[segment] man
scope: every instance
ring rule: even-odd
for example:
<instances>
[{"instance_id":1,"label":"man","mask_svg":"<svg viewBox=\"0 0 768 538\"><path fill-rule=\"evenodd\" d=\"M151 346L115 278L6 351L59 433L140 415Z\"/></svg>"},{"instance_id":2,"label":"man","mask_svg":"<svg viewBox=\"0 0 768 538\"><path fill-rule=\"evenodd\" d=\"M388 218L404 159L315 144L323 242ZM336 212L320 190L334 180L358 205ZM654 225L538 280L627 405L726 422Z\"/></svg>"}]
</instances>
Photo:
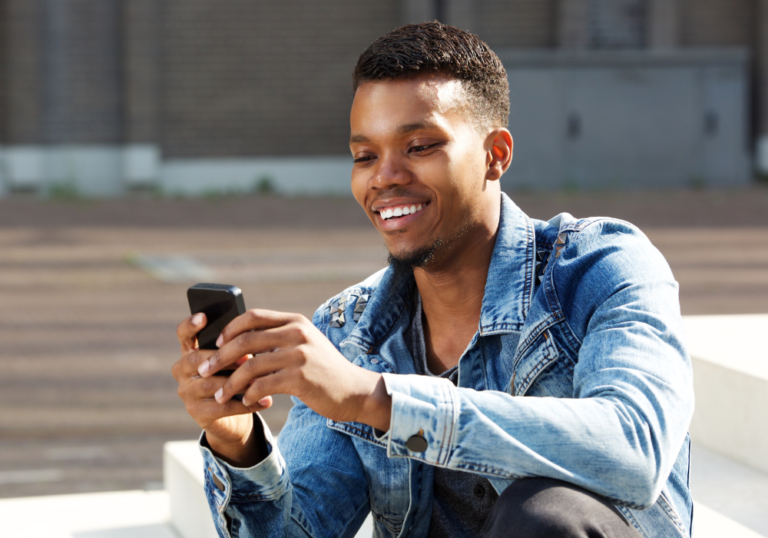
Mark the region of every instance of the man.
<instances>
[{"instance_id":1,"label":"man","mask_svg":"<svg viewBox=\"0 0 768 538\"><path fill-rule=\"evenodd\" d=\"M509 106L506 74L496 55L475 36L436 22L404 26L377 40L361 56L355 71L350 140L353 194L382 236L390 253L390 266L320 306L311 322L298 315L253 309L223 330L217 352L196 350L195 334L206 324L202 314L186 319L177 328L183 354L173 371L187 409L201 427L207 494L221 536L352 536L371 511L377 536L690 536L692 505L688 484L689 443L687 433L693 402L690 362L682 344L677 286L663 258L636 227L606 218L576 220L566 213L546 222L529 219L500 190L499 181L512 159L512 139L506 127ZM277 445L257 412L270 406L275 393L292 394L295 403ZM229 379L211 374L241 361ZM244 392L242 403L231 397Z\"/></svg>"}]
</instances>

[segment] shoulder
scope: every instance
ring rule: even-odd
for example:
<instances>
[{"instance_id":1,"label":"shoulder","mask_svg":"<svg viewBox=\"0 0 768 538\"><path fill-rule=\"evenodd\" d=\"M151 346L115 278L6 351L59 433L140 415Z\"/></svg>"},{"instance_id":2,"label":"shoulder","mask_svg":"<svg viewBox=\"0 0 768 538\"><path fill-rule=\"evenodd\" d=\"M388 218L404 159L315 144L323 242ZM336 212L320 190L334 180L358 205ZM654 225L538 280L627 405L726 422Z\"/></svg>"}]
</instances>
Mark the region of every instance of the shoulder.
<instances>
[{"instance_id":1,"label":"shoulder","mask_svg":"<svg viewBox=\"0 0 768 538\"><path fill-rule=\"evenodd\" d=\"M666 276L672 276L668 265L663 256L640 229L631 223L618 219L606 217L592 217L583 219L565 219L561 221L553 246L554 269L566 275L575 271L580 275L585 275L591 272L609 273L610 280L656 274Z\"/></svg>"},{"instance_id":2,"label":"shoulder","mask_svg":"<svg viewBox=\"0 0 768 538\"><path fill-rule=\"evenodd\" d=\"M336 344L349 333L359 320L366 308L371 297L376 291L387 268L383 268L359 283L345 289L327 300L316 309L312 322ZM331 338L330 329L342 329L338 331L333 331L335 338Z\"/></svg>"},{"instance_id":3,"label":"shoulder","mask_svg":"<svg viewBox=\"0 0 768 538\"><path fill-rule=\"evenodd\" d=\"M678 289L670 268L664 257L641 230L630 223L618 219L603 217L576 219L567 214L558 221L541 227L541 236L550 242L548 246L547 265L543 278L552 305L556 305L568 320L576 326L586 324L594 312L603 305L611 304L618 308L637 308L646 309L663 304L665 311L679 311Z\"/></svg>"}]
</instances>

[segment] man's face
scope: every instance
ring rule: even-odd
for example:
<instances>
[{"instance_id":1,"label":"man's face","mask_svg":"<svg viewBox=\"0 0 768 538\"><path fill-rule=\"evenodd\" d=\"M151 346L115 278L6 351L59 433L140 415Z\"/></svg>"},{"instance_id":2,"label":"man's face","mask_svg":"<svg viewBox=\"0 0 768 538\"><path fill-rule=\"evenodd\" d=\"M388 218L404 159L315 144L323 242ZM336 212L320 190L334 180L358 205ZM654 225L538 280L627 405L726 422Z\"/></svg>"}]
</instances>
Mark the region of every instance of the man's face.
<instances>
[{"instance_id":1,"label":"man's face","mask_svg":"<svg viewBox=\"0 0 768 538\"><path fill-rule=\"evenodd\" d=\"M461 254L482 230L478 230L496 211L488 211L489 204L498 204L498 182L485 181L489 151L487 136L467 112L468 104L460 81L439 76L427 76L408 80L367 82L358 88L352 105L350 147L354 160L351 183L353 194L383 237L392 258L418 266L446 263L452 256Z\"/></svg>"}]
</instances>

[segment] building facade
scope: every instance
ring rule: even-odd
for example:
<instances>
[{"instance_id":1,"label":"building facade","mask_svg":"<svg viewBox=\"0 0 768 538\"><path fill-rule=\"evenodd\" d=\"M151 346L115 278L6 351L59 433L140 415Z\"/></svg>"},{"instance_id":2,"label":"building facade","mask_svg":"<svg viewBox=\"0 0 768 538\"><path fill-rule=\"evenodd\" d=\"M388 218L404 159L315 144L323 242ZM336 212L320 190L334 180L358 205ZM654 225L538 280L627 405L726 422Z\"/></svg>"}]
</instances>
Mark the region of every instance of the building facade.
<instances>
[{"instance_id":1,"label":"building facade","mask_svg":"<svg viewBox=\"0 0 768 538\"><path fill-rule=\"evenodd\" d=\"M512 95L510 123L517 149L507 188L555 188L573 184L588 187L686 184L736 185L750 181L755 163L759 171L768 172L768 92L768 31L768 0L280 0L0 0L0 192L69 190L87 195L109 196L147 187L174 195L273 188L286 193L347 193L350 164L347 142L352 70L358 55L374 39L402 23L436 19L475 32L501 55L509 71ZM659 132L664 140L650 143Z\"/></svg>"}]
</instances>

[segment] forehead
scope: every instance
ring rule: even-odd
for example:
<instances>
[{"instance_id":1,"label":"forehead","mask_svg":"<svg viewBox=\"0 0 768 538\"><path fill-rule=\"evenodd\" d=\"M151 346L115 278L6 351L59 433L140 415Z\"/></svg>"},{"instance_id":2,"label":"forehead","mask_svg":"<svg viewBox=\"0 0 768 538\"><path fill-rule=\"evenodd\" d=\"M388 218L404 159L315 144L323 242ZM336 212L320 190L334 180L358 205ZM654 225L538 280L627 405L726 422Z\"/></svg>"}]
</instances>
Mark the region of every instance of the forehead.
<instances>
[{"instance_id":1,"label":"forehead","mask_svg":"<svg viewBox=\"0 0 768 538\"><path fill-rule=\"evenodd\" d=\"M367 82L359 86L355 94L351 112L351 124L353 137L357 131L376 131L400 125L423 121L446 125L458 121L463 122L467 100L466 93L461 81L438 75L410 79Z\"/></svg>"}]
</instances>

